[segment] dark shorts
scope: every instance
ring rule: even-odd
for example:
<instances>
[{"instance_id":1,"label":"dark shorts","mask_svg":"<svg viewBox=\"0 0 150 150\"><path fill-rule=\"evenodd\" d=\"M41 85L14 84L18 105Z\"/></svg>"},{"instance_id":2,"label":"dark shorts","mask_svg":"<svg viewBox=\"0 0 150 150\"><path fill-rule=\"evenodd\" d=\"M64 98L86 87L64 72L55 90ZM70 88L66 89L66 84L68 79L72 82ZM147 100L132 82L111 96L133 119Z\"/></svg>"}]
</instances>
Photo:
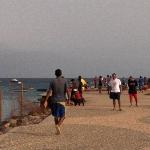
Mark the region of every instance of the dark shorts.
<instances>
[{"instance_id":1,"label":"dark shorts","mask_svg":"<svg viewBox=\"0 0 150 150\"><path fill-rule=\"evenodd\" d=\"M51 108L52 115L55 117L61 117L65 116L65 107L62 105L58 103L52 103L50 108Z\"/></svg>"},{"instance_id":2,"label":"dark shorts","mask_svg":"<svg viewBox=\"0 0 150 150\"><path fill-rule=\"evenodd\" d=\"M114 93L116 92L110 92L110 99L117 100L115 99L120 100L120 92Z\"/></svg>"},{"instance_id":3,"label":"dark shorts","mask_svg":"<svg viewBox=\"0 0 150 150\"><path fill-rule=\"evenodd\" d=\"M102 85L99 85L98 88L101 89L102 89Z\"/></svg>"}]
</instances>

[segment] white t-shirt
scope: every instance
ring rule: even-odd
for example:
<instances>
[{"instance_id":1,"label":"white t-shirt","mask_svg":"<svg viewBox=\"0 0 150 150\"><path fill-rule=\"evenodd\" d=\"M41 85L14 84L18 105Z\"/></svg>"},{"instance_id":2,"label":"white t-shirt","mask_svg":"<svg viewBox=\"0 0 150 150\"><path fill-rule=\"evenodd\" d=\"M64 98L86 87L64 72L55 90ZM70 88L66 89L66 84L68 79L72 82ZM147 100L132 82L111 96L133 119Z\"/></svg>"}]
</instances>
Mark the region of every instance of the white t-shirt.
<instances>
[{"instance_id":1,"label":"white t-shirt","mask_svg":"<svg viewBox=\"0 0 150 150\"><path fill-rule=\"evenodd\" d=\"M117 79L111 79L109 85L110 83L111 88L111 92L115 92L116 94L116 92L120 92L120 87L121 83L120 79L116 78Z\"/></svg>"}]
</instances>

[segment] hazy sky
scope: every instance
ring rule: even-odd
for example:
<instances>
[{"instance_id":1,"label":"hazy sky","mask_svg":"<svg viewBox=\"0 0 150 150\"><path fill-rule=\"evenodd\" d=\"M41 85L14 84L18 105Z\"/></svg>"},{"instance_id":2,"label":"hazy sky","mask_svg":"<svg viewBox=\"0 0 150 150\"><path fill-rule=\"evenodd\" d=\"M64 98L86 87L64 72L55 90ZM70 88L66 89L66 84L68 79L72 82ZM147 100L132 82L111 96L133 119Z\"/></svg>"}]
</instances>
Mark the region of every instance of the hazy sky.
<instances>
[{"instance_id":1,"label":"hazy sky","mask_svg":"<svg viewBox=\"0 0 150 150\"><path fill-rule=\"evenodd\" d=\"M150 76L150 0L0 0L0 77L53 77L54 71L57 68L62 68L65 77L76 77L80 74L86 77L90 77L109 74L115 72L120 76L127 76L131 74L137 77L142 74L146 76Z\"/></svg>"}]
</instances>

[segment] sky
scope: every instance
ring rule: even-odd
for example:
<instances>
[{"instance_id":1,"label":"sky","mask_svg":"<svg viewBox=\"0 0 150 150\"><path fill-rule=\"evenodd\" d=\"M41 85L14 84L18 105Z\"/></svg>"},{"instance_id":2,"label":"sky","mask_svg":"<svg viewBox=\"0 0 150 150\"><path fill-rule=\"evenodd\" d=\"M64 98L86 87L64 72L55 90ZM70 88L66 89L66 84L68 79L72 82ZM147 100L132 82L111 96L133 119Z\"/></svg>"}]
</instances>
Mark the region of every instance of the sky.
<instances>
[{"instance_id":1,"label":"sky","mask_svg":"<svg viewBox=\"0 0 150 150\"><path fill-rule=\"evenodd\" d=\"M84 77L91 77L110 74L114 72L119 76L124 77L131 75L138 77L141 75L146 76L150 76L150 7L150 0L69 0L0 0L0 78L15 77L15 78L46 77L54 77L54 71L58 68L62 69L64 77L76 77L81 74Z\"/></svg>"}]
</instances>

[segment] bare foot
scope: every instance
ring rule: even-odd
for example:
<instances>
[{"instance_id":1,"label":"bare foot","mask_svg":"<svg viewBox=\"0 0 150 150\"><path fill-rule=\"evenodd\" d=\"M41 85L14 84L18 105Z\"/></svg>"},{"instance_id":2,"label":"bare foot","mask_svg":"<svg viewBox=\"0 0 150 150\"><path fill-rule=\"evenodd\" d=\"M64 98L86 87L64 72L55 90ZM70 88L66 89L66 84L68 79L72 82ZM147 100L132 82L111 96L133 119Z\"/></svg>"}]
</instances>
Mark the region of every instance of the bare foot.
<instances>
[{"instance_id":1,"label":"bare foot","mask_svg":"<svg viewBox=\"0 0 150 150\"><path fill-rule=\"evenodd\" d=\"M55 126L56 130L56 135L60 135L61 133L60 127L57 125Z\"/></svg>"},{"instance_id":2,"label":"bare foot","mask_svg":"<svg viewBox=\"0 0 150 150\"><path fill-rule=\"evenodd\" d=\"M113 109L113 111L117 109L113 108L112 111Z\"/></svg>"}]
</instances>

